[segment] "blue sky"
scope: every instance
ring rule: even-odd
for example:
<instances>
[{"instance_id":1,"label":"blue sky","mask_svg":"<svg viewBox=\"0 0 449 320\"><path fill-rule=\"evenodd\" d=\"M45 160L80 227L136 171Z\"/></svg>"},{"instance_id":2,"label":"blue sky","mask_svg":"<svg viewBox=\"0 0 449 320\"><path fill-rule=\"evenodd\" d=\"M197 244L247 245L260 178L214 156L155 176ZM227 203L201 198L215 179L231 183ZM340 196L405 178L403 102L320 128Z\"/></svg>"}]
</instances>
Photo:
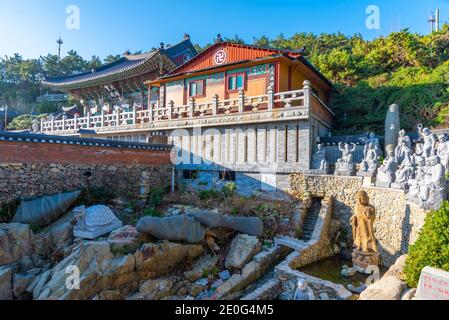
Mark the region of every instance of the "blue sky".
<instances>
[{"instance_id":1,"label":"blue sky","mask_svg":"<svg viewBox=\"0 0 449 320\"><path fill-rule=\"evenodd\" d=\"M184 33L189 33L193 42L204 45L212 40L218 32L227 37L233 37L236 33L245 40L251 42L254 36L265 36L274 37L282 32L287 37L297 32L329 33L338 31L348 34L360 33L368 39L407 27L414 32L428 33L430 28L427 21L430 12L436 8L441 9L441 21L449 21L449 0L275 0L255 0L251 1L221 0L212 1L198 0L187 1L177 0L69 0L0 0L0 56L9 55L17 52L26 58L57 52L56 40L60 34L64 42L62 49L63 54L73 48L85 58L98 54L102 59L108 54L120 54L128 49L132 51L142 50L147 51L162 42L173 44L181 40ZM365 10L368 5L377 5L380 10L380 30L368 30L365 26L366 15ZM80 30L70 30L66 28L66 8L70 5L77 5L80 10Z\"/></svg>"}]
</instances>

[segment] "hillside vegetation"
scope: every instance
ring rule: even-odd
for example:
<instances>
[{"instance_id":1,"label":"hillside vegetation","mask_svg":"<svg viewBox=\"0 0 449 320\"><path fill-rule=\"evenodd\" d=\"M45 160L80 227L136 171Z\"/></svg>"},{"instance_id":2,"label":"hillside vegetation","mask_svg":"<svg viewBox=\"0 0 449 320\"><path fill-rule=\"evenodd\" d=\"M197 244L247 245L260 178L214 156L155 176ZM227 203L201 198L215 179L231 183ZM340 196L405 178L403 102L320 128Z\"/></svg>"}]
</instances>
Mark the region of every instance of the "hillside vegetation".
<instances>
[{"instance_id":1,"label":"hillside vegetation","mask_svg":"<svg viewBox=\"0 0 449 320\"><path fill-rule=\"evenodd\" d=\"M418 121L433 127L449 126L449 26L445 25L441 31L426 35L415 34L405 30L369 41L364 39L360 35L346 36L340 33L315 35L310 33L298 33L289 38L280 35L273 40L266 37L254 38L253 44L278 48L295 49L305 48L307 58L327 77L334 82L336 88L331 100L331 104L337 115L336 133L357 133L370 130L382 135L385 115L388 105L395 103L400 104L402 128L413 130ZM94 56L91 60L85 60L74 51L70 51L60 62L56 56L50 55L36 59L23 60L18 54L0 59L0 104L8 104L24 114L31 111L44 112L51 112L51 106L33 106L36 97L44 91L40 84L41 79L46 75L68 74L88 70L121 57L110 55L103 63L99 58ZM239 37L235 36L227 41L244 42ZM210 44L203 47L196 45L198 50L206 49Z\"/></svg>"}]
</instances>

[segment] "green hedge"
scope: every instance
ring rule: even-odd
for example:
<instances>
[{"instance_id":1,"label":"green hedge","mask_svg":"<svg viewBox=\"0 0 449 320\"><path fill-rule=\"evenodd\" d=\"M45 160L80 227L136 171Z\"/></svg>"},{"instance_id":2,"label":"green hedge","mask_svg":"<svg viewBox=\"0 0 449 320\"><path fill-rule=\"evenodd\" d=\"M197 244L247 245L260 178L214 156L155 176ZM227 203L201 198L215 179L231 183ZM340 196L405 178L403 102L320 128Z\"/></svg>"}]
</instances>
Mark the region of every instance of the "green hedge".
<instances>
[{"instance_id":1,"label":"green hedge","mask_svg":"<svg viewBox=\"0 0 449 320\"><path fill-rule=\"evenodd\" d=\"M416 242L409 247L408 257L405 264L404 272L406 276L406 281L409 287L417 287L421 271L425 266L429 266L449 271L449 202L445 201L441 206L439 210L430 212L425 220L425 223Z\"/></svg>"}]
</instances>

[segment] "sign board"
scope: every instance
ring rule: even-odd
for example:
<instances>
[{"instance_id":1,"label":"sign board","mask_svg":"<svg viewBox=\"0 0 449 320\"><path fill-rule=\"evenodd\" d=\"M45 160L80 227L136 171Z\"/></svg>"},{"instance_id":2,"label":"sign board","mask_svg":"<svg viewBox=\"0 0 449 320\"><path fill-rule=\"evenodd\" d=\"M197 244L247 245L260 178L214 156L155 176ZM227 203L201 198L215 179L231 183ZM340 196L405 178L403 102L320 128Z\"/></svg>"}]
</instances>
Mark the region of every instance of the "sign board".
<instances>
[{"instance_id":1,"label":"sign board","mask_svg":"<svg viewBox=\"0 0 449 320\"><path fill-rule=\"evenodd\" d=\"M416 298L420 300L449 300L449 272L427 266L422 269L420 277L416 294Z\"/></svg>"}]
</instances>

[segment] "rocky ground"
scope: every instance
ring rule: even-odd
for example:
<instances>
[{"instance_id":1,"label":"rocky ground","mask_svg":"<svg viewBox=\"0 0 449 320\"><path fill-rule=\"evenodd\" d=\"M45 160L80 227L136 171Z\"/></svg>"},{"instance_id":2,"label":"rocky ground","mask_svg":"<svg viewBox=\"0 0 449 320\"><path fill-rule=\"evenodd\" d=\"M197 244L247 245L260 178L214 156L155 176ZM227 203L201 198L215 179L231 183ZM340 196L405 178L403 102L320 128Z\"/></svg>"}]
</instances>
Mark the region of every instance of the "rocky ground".
<instances>
[{"instance_id":1,"label":"rocky ground","mask_svg":"<svg viewBox=\"0 0 449 320\"><path fill-rule=\"evenodd\" d=\"M210 299L237 298L244 294L244 289L258 279L290 251L284 248L273 248L272 235L281 233L287 229L290 207L274 202L269 204L257 199L250 200L235 196L228 197L226 205L216 199L201 201L193 194L184 193L166 196L148 212L149 199L118 197L105 202L124 223L123 227L93 241L73 237L73 228L76 223L74 213L70 211L45 228L16 223L0 223L0 299L97 299L102 300L133 299ZM217 228L213 231L219 250L213 253L205 241L197 244L163 241L138 232L134 226L142 216L148 215L164 217L181 215L200 209L196 207L183 205L176 202L197 204L202 208L215 208L209 210L225 214L262 217L266 227L263 236L259 238L224 228ZM79 267L80 291L72 284L73 266Z\"/></svg>"}]
</instances>

